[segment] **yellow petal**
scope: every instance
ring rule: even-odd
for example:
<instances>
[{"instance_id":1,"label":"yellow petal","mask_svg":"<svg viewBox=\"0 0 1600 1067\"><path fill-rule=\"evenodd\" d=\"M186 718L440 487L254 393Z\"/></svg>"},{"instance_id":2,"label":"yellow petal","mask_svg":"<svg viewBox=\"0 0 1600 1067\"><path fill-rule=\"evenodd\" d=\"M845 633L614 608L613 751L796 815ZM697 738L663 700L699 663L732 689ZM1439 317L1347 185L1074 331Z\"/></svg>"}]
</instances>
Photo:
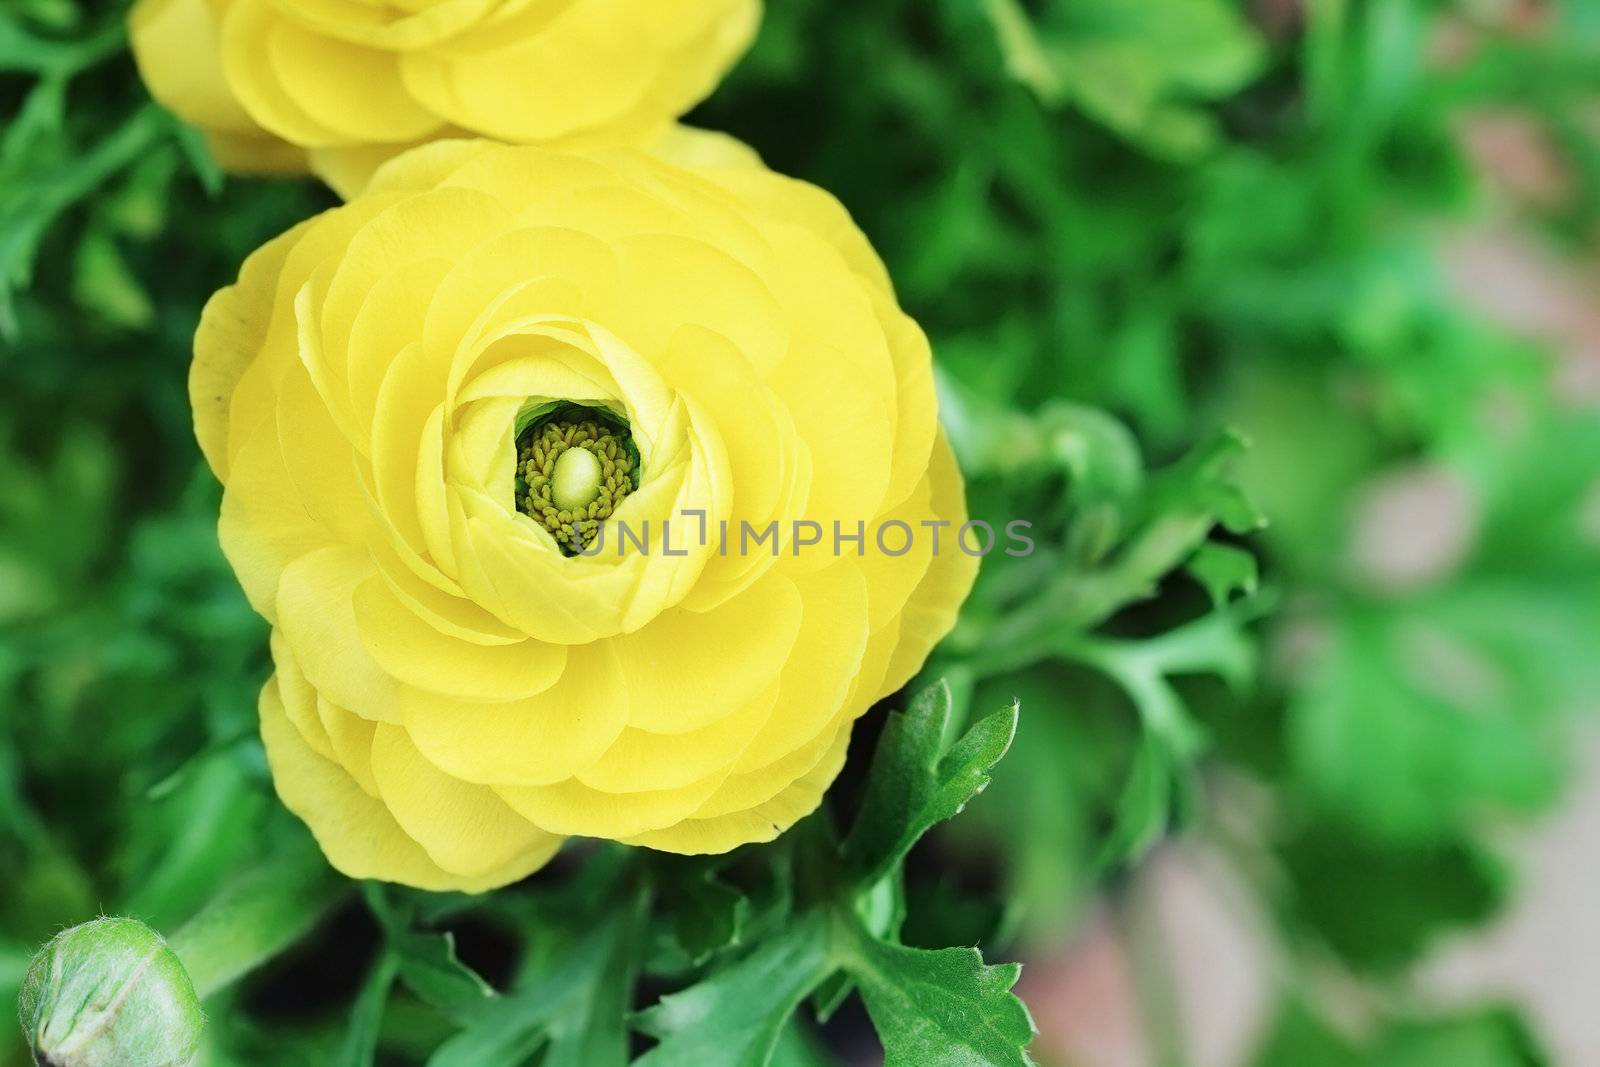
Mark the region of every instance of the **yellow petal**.
<instances>
[{"instance_id":1,"label":"yellow petal","mask_svg":"<svg viewBox=\"0 0 1600 1067\"><path fill-rule=\"evenodd\" d=\"M898 616L936 557L959 553L958 528L924 526L929 522L948 521L949 516L936 514L931 507L931 488L924 478L914 493L897 507L868 523L865 550L856 562L867 580L871 601L869 624L876 631Z\"/></svg>"},{"instance_id":2,"label":"yellow petal","mask_svg":"<svg viewBox=\"0 0 1600 1067\"><path fill-rule=\"evenodd\" d=\"M447 575L455 578L456 563L449 535L449 520L442 501L443 377L429 372L429 363L420 344L414 342L397 354L378 392L372 427L372 476L377 502L389 525L409 547Z\"/></svg>"},{"instance_id":3,"label":"yellow petal","mask_svg":"<svg viewBox=\"0 0 1600 1067\"><path fill-rule=\"evenodd\" d=\"M321 353L328 366L317 380L353 409L358 427L371 426L371 406L385 371L402 349L419 335L430 297L447 272L447 264L508 226L511 218L496 199L469 189L444 189L420 193L393 204L366 223L352 237L343 255L321 276L313 276L311 289ZM408 284L399 292L377 289L381 282L398 276ZM428 268L420 272L414 269L420 263Z\"/></svg>"},{"instance_id":4,"label":"yellow petal","mask_svg":"<svg viewBox=\"0 0 1600 1067\"><path fill-rule=\"evenodd\" d=\"M614 653L603 643L571 647L561 679L544 692L524 700L488 703L466 702L408 688L401 695L406 731L428 760L452 776L475 784L545 784L561 781L594 762L618 738L628 719L630 694L622 684Z\"/></svg>"},{"instance_id":5,"label":"yellow petal","mask_svg":"<svg viewBox=\"0 0 1600 1067\"><path fill-rule=\"evenodd\" d=\"M364 551L346 546L322 548L294 562L284 572L277 596L278 624L295 658L309 681L325 698L369 721L399 722L399 683L382 669L363 646L355 620L353 603L354 589L373 573L373 565Z\"/></svg>"},{"instance_id":6,"label":"yellow petal","mask_svg":"<svg viewBox=\"0 0 1600 1067\"><path fill-rule=\"evenodd\" d=\"M529 698L549 689L561 676L568 659L568 647L530 641L501 645L484 645L449 636L430 626L396 598L382 576L372 575L355 588L353 603L357 630L365 647L381 668L405 685L468 701L505 701Z\"/></svg>"},{"instance_id":7,"label":"yellow petal","mask_svg":"<svg viewBox=\"0 0 1600 1067\"><path fill-rule=\"evenodd\" d=\"M755 150L731 135L675 122L663 130L657 138L646 146L651 154L675 165L704 171L713 168L764 169L764 165Z\"/></svg>"},{"instance_id":8,"label":"yellow petal","mask_svg":"<svg viewBox=\"0 0 1600 1067\"><path fill-rule=\"evenodd\" d=\"M370 454L374 420L380 387L396 359L419 337L429 298L452 265L447 258L430 258L399 264L393 270L368 282L353 321L349 324L344 347L350 404L357 432L363 434Z\"/></svg>"},{"instance_id":9,"label":"yellow petal","mask_svg":"<svg viewBox=\"0 0 1600 1067\"><path fill-rule=\"evenodd\" d=\"M850 730L840 731L831 749L815 767L776 796L754 808L708 819L688 819L668 827L626 839L627 843L685 855L720 854L745 844L772 841L818 807L824 794L842 768L848 748Z\"/></svg>"},{"instance_id":10,"label":"yellow petal","mask_svg":"<svg viewBox=\"0 0 1600 1067\"><path fill-rule=\"evenodd\" d=\"M526 639L526 635L505 626L481 606L466 598L458 587L447 588L448 579L439 574L436 568L409 551L399 538L387 536L384 540L370 542L369 546L375 565L388 583L391 591L403 604L438 631L456 639L484 645L516 644ZM402 557L402 549L410 554Z\"/></svg>"},{"instance_id":11,"label":"yellow petal","mask_svg":"<svg viewBox=\"0 0 1600 1067\"><path fill-rule=\"evenodd\" d=\"M633 702L629 725L652 734L681 734L705 728L754 700L777 679L801 631L803 601L791 580L774 572L744 592L711 612L697 613L678 608L665 612L638 632L612 638L626 683L638 696Z\"/></svg>"},{"instance_id":12,"label":"yellow petal","mask_svg":"<svg viewBox=\"0 0 1600 1067\"><path fill-rule=\"evenodd\" d=\"M725 776L768 720L777 701L779 685L776 680L754 698L709 725L681 734L655 734L632 728L626 729L595 763L577 773L577 780L588 787L611 793L673 790Z\"/></svg>"},{"instance_id":13,"label":"yellow petal","mask_svg":"<svg viewBox=\"0 0 1600 1067\"><path fill-rule=\"evenodd\" d=\"M276 674L278 694L287 718L299 732L309 747L327 760L338 762L337 753L319 714L317 694L301 673L280 633L274 630L269 638Z\"/></svg>"},{"instance_id":14,"label":"yellow petal","mask_svg":"<svg viewBox=\"0 0 1600 1067\"><path fill-rule=\"evenodd\" d=\"M812 739L780 759L754 770L730 774L704 803L694 811L691 817L697 820L709 819L758 807L782 792L826 759L837 745L841 731L848 734L857 716L854 708L844 707L825 729Z\"/></svg>"},{"instance_id":15,"label":"yellow petal","mask_svg":"<svg viewBox=\"0 0 1600 1067\"><path fill-rule=\"evenodd\" d=\"M769 765L820 737L836 725L837 714L850 697L868 646L868 592L865 580L854 560L841 560L828 568L793 579L804 603L805 624L785 666L775 707L735 768L735 773L750 773Z\"/></svg>"},{"instance_id":16,"label":"yellow petal","mask_svg":"<svg viewBox=\"0 0 1600 1067\"><path fill-rule=\"evenodd\" d=\"M278 618L276 602L284 570L297 560L332 544L331 534L307 513L284 465L274 421L259 424L233 462L231 476L223 494L219 524L219 543L253 608L270 622Z\"/></svg>"},{"instance_id":17,"label":"yellow petal","mask_svg":"<svg viewBox=\"0 0 1600 1067\"><path fill-rule=\"evenodd\" d=\"M375 170L347 195L336 183L335 188L348 198L358 192L369 194L398 191L433 189L442 184L456 171L473 158L493 151L496 146L490 141L447 137L371 163ZM339 161L338 166L367 166L362 160ZM313 163L321 162L325 157L314 154ZM358 177L352 170L349 177Z\"/></svg>"},{"instance_id":18,"label":"yellow petal","mask_svg":"<svg viewBox=\"0 0 1600 1067\"><path fill-rule=\"evenodd\" d=\"M443 869L468 878L479 878L508 867L541 865L559 849L562 840L535 827L513 811L488 788L470 785L446 774L427 761L399 727L379 725L372 749L373 769L382 800L409 835L422 844L431 859Z\"/></svg>"},{"instance_id":19,"label":"yellow petal","mask_svg":"<svg viewBox=\"0 0 1600 1067\"><path fill-rule=\"evenodd\" d=\"M629 0L619 3L581 3L543 33L494 51L481 51L456 59L435 50L402 55L401 68L407 90L433 112L462 127L507 141L527 143L552 140L618 120L647 92L661 60L660 49L639 25Z\"/></svg>"},{"instance_id":20,"label":"yellow petal","mask_svg":"<svg viewBox=\"0 0 1600 1067\"><path fill-rule=\"evenodd\" d=\"M205 305L194 341L194 357L189 374L189 395L194 415L195 432L207 461L220 480L227 483L229 463L229 418L234 392L246 370L261 351L270 321L278 279L287 258L311 223L306 221L269 242L246 259L235 284L219 290Z\"/></svg>"},{"instance_id":21,"label":"yellow petal","mask_svg":"<svg viewBox=\"0 0 1600 1067\"><path fill-rule=\"evenodd\" d=\"M897 381L898 420L890 478L883 503L894 504L911 495L927 470L937 428L937 407L931 349L920 327L895 304L890 294L880 293L873 298L888 341Z\"/></svg>"},{"instance_id":22,"label":"yellow petal","mask_svg":"<svg viewBox=\"0 0 1600 1067\"><path fill-rule=\"evenodd\" d=\"M270 680L262 691L260 706L262 735L277 792L287 808L306 822L332 865L351 879L375 878L434 891L484 892L523 879L549 859L541 850L521 857L479 877L465 877L445 871L430 859L424 849L403 831L384 805L363 793L347 773L309 748L286 718L275 680Z\"/></svg>"},{"instance_id":23,"label":"yellow petal","mask_svg":"<svg viewBox=\"0 0 1600 1067\"><path fill-rule=\"evenodd\" d=\"M372 766L372 754L377 725L329 702L319 695L317 702L318 717L335 750L335 760L367 795L377 798L378 789Z\"/></svg>"},{"instance_id":24,"label":"yellow petal","mask_svg":"<svg viewBox=\"0 0 1600 1067\"><path fill-rule=\"evenodd\" d=\"M317 121L287 93L274 72L269 54L272 39L280 32L286 32L284 20L271 8L269 0L232 0L221 18L221 60L229 89L256 123L285 140L306 146L341 143L345 139Z\"/></svg>"},{"instance_id":25,"label":"yellow petal","mask_svg":"<svg viewBox=\"0 0 1600 1067\"><path fill-rule=\"evenodd\" d=\"M725 149L721 158L706 161L715 169L704 172L708 178L738 195L754 208L771 217L798 223L833 246L858 275L883 292L892 293L892 284L882 261L848 211L832 194L813 184L785 176L761 167L750 166L747 159ZM706 151L703 147L677 147L669 139L667 152Z\"/></svg>"},{"instance_id":26,"label":"yellow petal","mask_svg":"<svg viewBox=\"0 0 1600 1067\"><path fill-rule=\"evenodd\" d=\"M943 551L932 560L927 573L901 612L899 638L878 695L886 695L904 685L921 668L932 648L953 628L961 606L972 589L979 567L980 559L961 550L953 538ZM941 430L934 444L929 476L933 513L950 522L952 531L957 530L967 521L964 484L948 442Z\"/></svg>"},{"instance_id":27,"label":"yellow petal","mask_svg":"<svg viewBox=\"0 0 1600 1067\"><path fill-rule=\"evenodd\" d=\"M412 11L394 11L391 7L348 0L279 0L280 5L291 13L298 23L319 33L356 44L393 51L422 49L440 43L482 21L496 6L498 0L435 0Z\"/></svg>"},{"instance_id":28,"label":"yellow petal","mask_svg":"<svg viewBox=\"0 0 1600 1067\"><path fill-rule=\"evenodd\" d=\"M205 128L239 134L261 132L228 87L220 61L218 46L219 30L206 0L139 0L129 17L130 43L143 80L155 98L189 122Z\"/></svg>"},{"instance_id":29,"label":"yellow petal","mask_svg":"<svg viewBox=\"0 0 1600 1067\"><path fill-rule=\"evenodd\" d=\"M727 253L699 239L650 233L617 241L615 248L623 266L624 304L608 322L642 352L665 352L680 329L690 326L722 335L762 375L776 369L787 353L791 337L783 309L766 280Z\"/></svg>"},{"instance_id":30,"label":"yellow petal","mask_svg":"<svg viewBox=\"0 0 1600 1067\"><path fill-rule=\"evenodd\" d=\"M347 544L362 544L367 540L368 518L356 469L357 458L349 441L339 429L305 372L290 372L280 384L277 411L277 435L286 470L302 508L328 532L329 538Z\"/></svg>"},{"instance_id":31,"label":"yellow petal","mask_svg":"<svg viewBox=\"0 0 1600 1067\"><path fill-rule=\"evenodd\" d=\"M267 59L275 79L287 96L315 122L346 142L409 142L425 137L445 125L440 118L417 102L406 90L401 80L399 59L394 53L344 42L307 31L285 19L267 39Z\"/></svg>"},{"instance_id":32,"label":"yellow petal","mask_svg":"<svg viewBox=\"0 0 1600 1067\"><path fill-rule=\"evenodd\" d=\"M521 815L551 833L619 840L674 824L688 816L713 794L722 780L724 775L704 779L679 788L615 794L593 789L573 779L547 786L497 787L496 792Z\"/></svg>"}]
</instances>

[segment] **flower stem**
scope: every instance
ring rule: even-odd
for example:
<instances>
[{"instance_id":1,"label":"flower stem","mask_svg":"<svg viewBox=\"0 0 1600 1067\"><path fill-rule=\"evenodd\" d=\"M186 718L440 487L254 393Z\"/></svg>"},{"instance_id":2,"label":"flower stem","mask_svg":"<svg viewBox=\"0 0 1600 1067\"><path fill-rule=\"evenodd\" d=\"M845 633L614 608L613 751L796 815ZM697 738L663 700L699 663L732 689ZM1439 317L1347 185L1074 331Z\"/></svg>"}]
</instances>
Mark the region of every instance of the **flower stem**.
<instances>
[{"instance_id":1,"label":"flower stem","mask_svg":"<svg viewBox=\"0 0 1600 1067\"><path fill-rule=\"evenodd\" d=\"M303 937L352 885L332 872L313 849L295 849L291 855L276 857L237 876L170 937L169 945L187 967L197 992L203 1000L229 986Z\"/></svg>"}]
</instances>

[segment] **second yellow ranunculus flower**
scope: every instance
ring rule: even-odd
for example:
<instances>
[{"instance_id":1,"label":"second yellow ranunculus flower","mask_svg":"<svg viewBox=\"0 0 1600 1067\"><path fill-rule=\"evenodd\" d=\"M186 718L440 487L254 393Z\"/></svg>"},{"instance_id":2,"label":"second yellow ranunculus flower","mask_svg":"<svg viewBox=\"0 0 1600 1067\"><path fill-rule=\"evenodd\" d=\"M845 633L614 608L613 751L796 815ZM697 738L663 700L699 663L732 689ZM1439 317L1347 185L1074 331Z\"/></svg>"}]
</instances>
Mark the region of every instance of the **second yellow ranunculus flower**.
<instances>
[{"instance_id":1,"label":"second yellow ranunculus flower","mask_svg":"<svg viewBox=\"0 0 1600 1067\"><path fill-rule=\"evenodd\" d=\"M132 43L144 78L157 99L205 132L224 167L245 172L302 171L311 167L347 196L359 190L378 164L405 148L430 139L476 134L507 141L569 148L651 143L709 91L752 41L760 18L760 0L138 0L131 17Z\"/></svg>"},{"instance_id":2,"label":"second yellow ranunculus flower","mask_svg":"<svg viewBox=\"0 0 1600 1067\"><path fill-rule=\"evenodd\" d=\"M594 836L683 853L717 852L774 837L813 809L840 769L854 720L909 679L953 622L978 565L955 537L966 516L962 481L938 428L930 353L921 330L899 309L882 265L844 211L827 193L771 173L725 139L679 134L675 164L634 151L569 154L459 140L422 147L384 166L366 194L271 241L205 309L190 382L198 440L224 487L220 539L252 603L272 624L275 674L261 695L261 725L277 788L343 872L438 889L483 890L518 879L547 861L565 835Z\"/></svg>"}]
</instances>

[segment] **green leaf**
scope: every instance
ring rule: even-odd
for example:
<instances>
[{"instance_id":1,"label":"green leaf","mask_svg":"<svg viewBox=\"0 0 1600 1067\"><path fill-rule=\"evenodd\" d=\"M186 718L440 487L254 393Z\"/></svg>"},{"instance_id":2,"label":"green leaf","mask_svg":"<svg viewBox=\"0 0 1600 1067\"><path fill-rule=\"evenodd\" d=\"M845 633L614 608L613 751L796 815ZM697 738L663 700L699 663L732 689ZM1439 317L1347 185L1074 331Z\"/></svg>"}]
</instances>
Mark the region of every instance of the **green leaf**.
<instances>
[{"instance_id":1,"label":"green leaf","mask_svg":"<svg viewBox=\"0 0 1600 1067\"><path fill-rule=\"evenodd\" d=\"M591 981L581 989L581 997L568 1000L550 1027L550 1042L541 1067L623 1067L629 1060L630 1039L629 1013L631 1009L639 947L634 942L639 935L637 919L625 918L607 952L601 953Z\"/></svg>"},{"instance_id":2,"label":"green leaf","mask_svg":"<svg viewBox=\"0 0 1600 1067\"><path fill-rule=\"evenodd\" d=\"M1105 839L1095 863L1095 867L1104 869L1131 858L1140 857L1163 839L1173 819L1175 782L1185 771L1183 761L1160 735L1148 731L1140 741L1122 791L1117 800L1112 831Z\"/></svg>"},{"instance_id":3,"label":"green leaf","mask_svg":"<svg viewBox=\"0 0 1600 1067\"><path fill-rule=\"evenodd\" d=\"M785 1028L774 1051L768 1067L838 1067L837 1062L820 1047L801 1024L796 1022ZM4 988L3 981L0 981L0 989Z\"/></svg>"},{"instance_id":4,"label":"green leaf","mask_svg":"<svg viewBox=\"0 0 1600 1067\"><path fill-rule=\"evenodd\" d=\"M332 1067L373 1067L382 1023L392 987L400 968L399 960L393 953L386 951L380 955L364 984L350 1015L343 1042L333 1061Z\"/></svg>"},{"instance_id":5,"label":"green leaf","mask_svg":"<svg viewBox=\"0 0 1600 1067\"><path fill-rule=\"evenodd\" d=\"M1020 974L1020 964L986 966L976 948L918 949L883 942L857 927L846 951L845 965L856 980L885 1050L885 1067L923 1067L932 1063L954 1067L1023 1067L1033 1062L1025 1050L1037 1033L1028 1010L1011 991Z\"/></svg>"},{"instance_id":6,"label":"green leaf","mask_svg":"<svg viewBox=\"0 0 1600 1067\"><path fill-rule=\"evenodd\" d=\"M407 902L396 902L386 888L370 882L366 887L367 900L385 933L389 952L397 959L399 979L423 1001L457 1022L469 1022L478 1016L485 1002L496 998L495 990L456 956L453 934L420 931L413 927L415 908Z\"/></svg>"},{"instance_id":7,"label":"green leaf","mask_svg":"<svg viewBox=\"0 0 1600 1067\"><path fill-rule=\"evenodd\" d=\"M574 944L549 954L508 993L479 1004L462 1031L439 1047L428 1061L428 1067L482 1067L486 1064L517 1066L548 1045L544 1064L566 1067L621 1067L627 1060L626 1012L631 995L639 945L642 900L611 901L598 928Z\"/></svg>"},{"instance_id":8,"label":"green leaf","mask_svg":"<svg viewBox=\"0 0 1600 1067\"><path fill-rule=\"evenodd\" d=\"M1267 518L1239 481L1236 470L1239 462L1252 449L1249 440L1237 430L1228 429L1217 433L1193 449L1177 462L1152 476L1143 508L1151 519L1168 514L1188 515L1207 518L1236 534L1254 533L1267 526Z\"/></svg>"},{"instance_id":9,"label":"green leaf","mask_svg":"<svg viewBox=\"0 0 1600 1067\"><path fill-rule=\"evenodd\" d=\"M891 713L874 755L862 809L843 847L847 867L858 885L870 885L899 863L920 837L934 825L958 814L990 781L989 772L1008 750L1016 732L1019 709L1016 705L982 719L941 758L951 715L951 694L948 685L942 681L919 693L905 713Z\"/></svg>"},{"instance_id":10,"label":"green leaf","mask_svg":"<svg viewBox=\"0 0 1600 1067\"><path fill-rule=\"evenodd\" d=\"M302 939L348 890L348 882L333 872L307 835L297 827L281 846L264 852L214 889L209 901L172 934L171 946L184 963L200 996L205 997L226 987Z\"/></svg>"},{"instance_id":11,"label":"green leaf","mask_svg":"<svg viewBox=\"0 0 1600 1067\"><path fill-rule=\"evenodd\" d=\"M124 123L81 155L30 174L17 181L0 204L0 335L16 331L11 304L13 291L28 285L40 241L57 217L108 180L112 175L133 164L157 142L171 123L153 104L133 113Z\"/></svg>"},{"instance_id":12,"label":"green leaf","mask_svg":"<svg viewBox=\"0 0 1600 1067\"><path fill-rule=\"evenodd\" d=\"M744 958L695 986L667 996L635 1018L636 1027L660 1042L637 1061L635 1067L701 1067L713 1063L730 1067L766 1067L796 1008L837 966L832 958L830 921L825 914L812 912L761 944Z\"/></svg>"},{"instance_id":13,"label":"green leaf","mask_svg":"<svg viewBox=\"0 0 1600 1067\"><path fill-rule=\"evenodd\" d=\"M1522 1019L1510 1010L1491 1009L1435 1018L1404 1018L1387 1023L1377 1034L1364 1038L1359 1045L1337 1032L1300 1001L1292 998L1281 1008L1277 1019L1252 1062L1252 1067L1474 1067L1547 1067L1550 1063Z\"/></svg>"},{"instance_id":14,"label":"green leaf","mask_svg":"<svg viewBox=\"0 0 1600 1067\"><path fill-rule=\"evenodd\" d=\"M692 871L685 876L663 876L659 884L668 923L665 933L671 950L692 966L702 965L716 953L741 943L750 915L750 900L743 892L721 880L715 867L692 864Z\"/></svg>"},{"instance_id":15,"label":"green leaf","mask_svg":"<svg viewBox=\"0 0 1600 1067\"><path fill-rule=\"evenodd\" d=\"M116 326L128 329L142 329L152 324L155 313L149 297L110 235L102 230L86 234L79 245L74 274L74 296L81 307Z\"/></svg>"},{"instance_id":16,"label":"green leaf","mask_svg":"<svg viewBox=\"0 0 1600 1067\"><path fill-rule=\"evenodd\" d=\"M1291 998L1280 1007L1276 1018L1250 1063L1252 1067L1368 1067L1367 1062L1354 1045L1320 1019L1299 999Z\"/></svg>"},{"instance_id":17,"label":"green leaf","mask_svg":"<svg viewBox=\"0 0 1600 1067\"><path fill-rule=\"evenodd\" d=\"M497 996L492 987L458 958L453 935L410 932L393 940L394 951L400 956L400 980L421 999L452 1019L471 1019L483 1002Z\"/></svg>"},{"instance_id":18,"label":"green leaf","mask_svg":"<svg viewBox=\"0 0 1600 1067\"><path fill-rule=\"evenodd\" d=\"M1398 841L1450 840L1467 831L1487 811L1537 811L1556 797L1563 780L1566 728L1560 704L1544 691L1551 681L1584 666L1583 662L1550 662L1550 648L1572 647L1547 592L1536 588L1467 583L1406 604L1353 605L1325 631L1320 649L1290 707L1290 752L1297 771L1321 804L1339 812L1372 835Z\"/></svg>"},{"instance_id":19,"label":"green leaf","mask_svg":"<svg viewBox=\"0 0 1600 1067\"><path fill-rule=\"evenodd\" d=\"M1396 973L1426 953L1443 935L1485 921L1504 903L1509 888L1506 870L1492 857L1469 843L1386 846L1351 834L1346 827L1323 822L1312 824L1278 849L1292 884L1291 913L1355 969L1380 974ZM1350 878L1352 871L1361 871L1361 878Z\"/></svg>"},{"instance_id":20,"label":"green leaf","mask_svg":"<svg viewBox=\"0 0 1600 1067\"><path fill-rule=\"evenodd\" d=\"M1187 565L1187 569L1205 588L1215 607L1220 608L1228 604L1237 592L1250 597L1257 592L1259 585L1259 569L1256 557L1251 553L1236 546L1215 542L1208 542L1202 545Z\"/></svg>"},{"instance_id":21,"label":"green leaf","mask_svg":"<svg viewBox=\"0 0 1600 1067\"><path fill-rule=\"evenodd\" d=\"M1101 0L1093 5L1045 5L1037 28L1017 0L985 0L985 10L994 29L1009 74L1033 90L1048 106L1070 102L1155 155L1186 160L1214 146L1220 132L1211 116L1191 102L1224 97L1252 80L1261 66L1265 50L1243 17L1226 0Z\"/></svg>"},{"instance_id":22,"label":"green leaf","mask_svg":"<svg viewBox=\"0 0 1600 1067\"><path fill-rule=\"evenodd\" d=\"M1368 1062L1374 1067L1498 1067L1548 1067L1552 1062L1540 1048L1524 1022L1510 1010L1491 1010L1452 1018L1404 1023L1393 1028L1386 1036Z\"/></svg>"},{"instance_id":23,"label":"green leaf","mask_svg":"<svg viewBox=\"0 0 1600 1067\"><path fill-rule=\"evenodd\" d=\"M126 30L119 19L110 20L99 32L74 40L61 40L32 33L10 13L0 13L0 72L24 72L66 77L101 62L124 45Z\"/></svg>"}]
</instances>

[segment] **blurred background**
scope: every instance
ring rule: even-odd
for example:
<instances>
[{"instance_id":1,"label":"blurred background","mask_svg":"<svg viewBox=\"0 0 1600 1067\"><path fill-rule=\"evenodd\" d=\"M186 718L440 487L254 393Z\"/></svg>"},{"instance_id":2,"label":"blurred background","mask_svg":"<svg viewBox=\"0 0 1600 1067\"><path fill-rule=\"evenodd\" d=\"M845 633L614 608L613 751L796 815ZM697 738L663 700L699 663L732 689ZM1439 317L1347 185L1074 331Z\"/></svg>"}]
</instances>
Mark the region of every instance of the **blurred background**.
<instances>
[{"instance_id":1,"label":"blurred background","mask_svg":"<svg viewBox=\"0 0 1600 1067\"><path fill-rule=\"evenodd\" d=\"M976 515L1033 520L1040 550L1027 559L990 558L960 625L926 673L949 677L964 708L1023 702L1020 738L985 795L911 855L907 944L982 944L989 959L1022 958L1039 1063L1091 1067L1586 1067L1600 1062L1600 494L1600 3L1583 0L773 0L756 50L691 121L744 137L774 166L838 194L885 256L906 306L934 339L946 422L967 472ZM8 0L0 8L0 1003L9 1003L31 949L58 928L110 909L166 927L192 914L265 843L301 834L272 798L253 724L266 640L215 547L217 492L193 445L184 390L190 338L202 302L258 243L334 201L310 182L223 180L192 133L149 104L125 51L116 2ZM216 1063L302 1063L340 1023L376 937L364 917L339 914L319 931L322 966L281 961L212 1011ZM814 1062L871 1063L878 1054L861 1012L846 1007L815 1038ZM428 1024L392 1007L378 1063L422 1063ZM493 980L498 948L466 931L461 951Z\"/></svg>"}]
</instances>

